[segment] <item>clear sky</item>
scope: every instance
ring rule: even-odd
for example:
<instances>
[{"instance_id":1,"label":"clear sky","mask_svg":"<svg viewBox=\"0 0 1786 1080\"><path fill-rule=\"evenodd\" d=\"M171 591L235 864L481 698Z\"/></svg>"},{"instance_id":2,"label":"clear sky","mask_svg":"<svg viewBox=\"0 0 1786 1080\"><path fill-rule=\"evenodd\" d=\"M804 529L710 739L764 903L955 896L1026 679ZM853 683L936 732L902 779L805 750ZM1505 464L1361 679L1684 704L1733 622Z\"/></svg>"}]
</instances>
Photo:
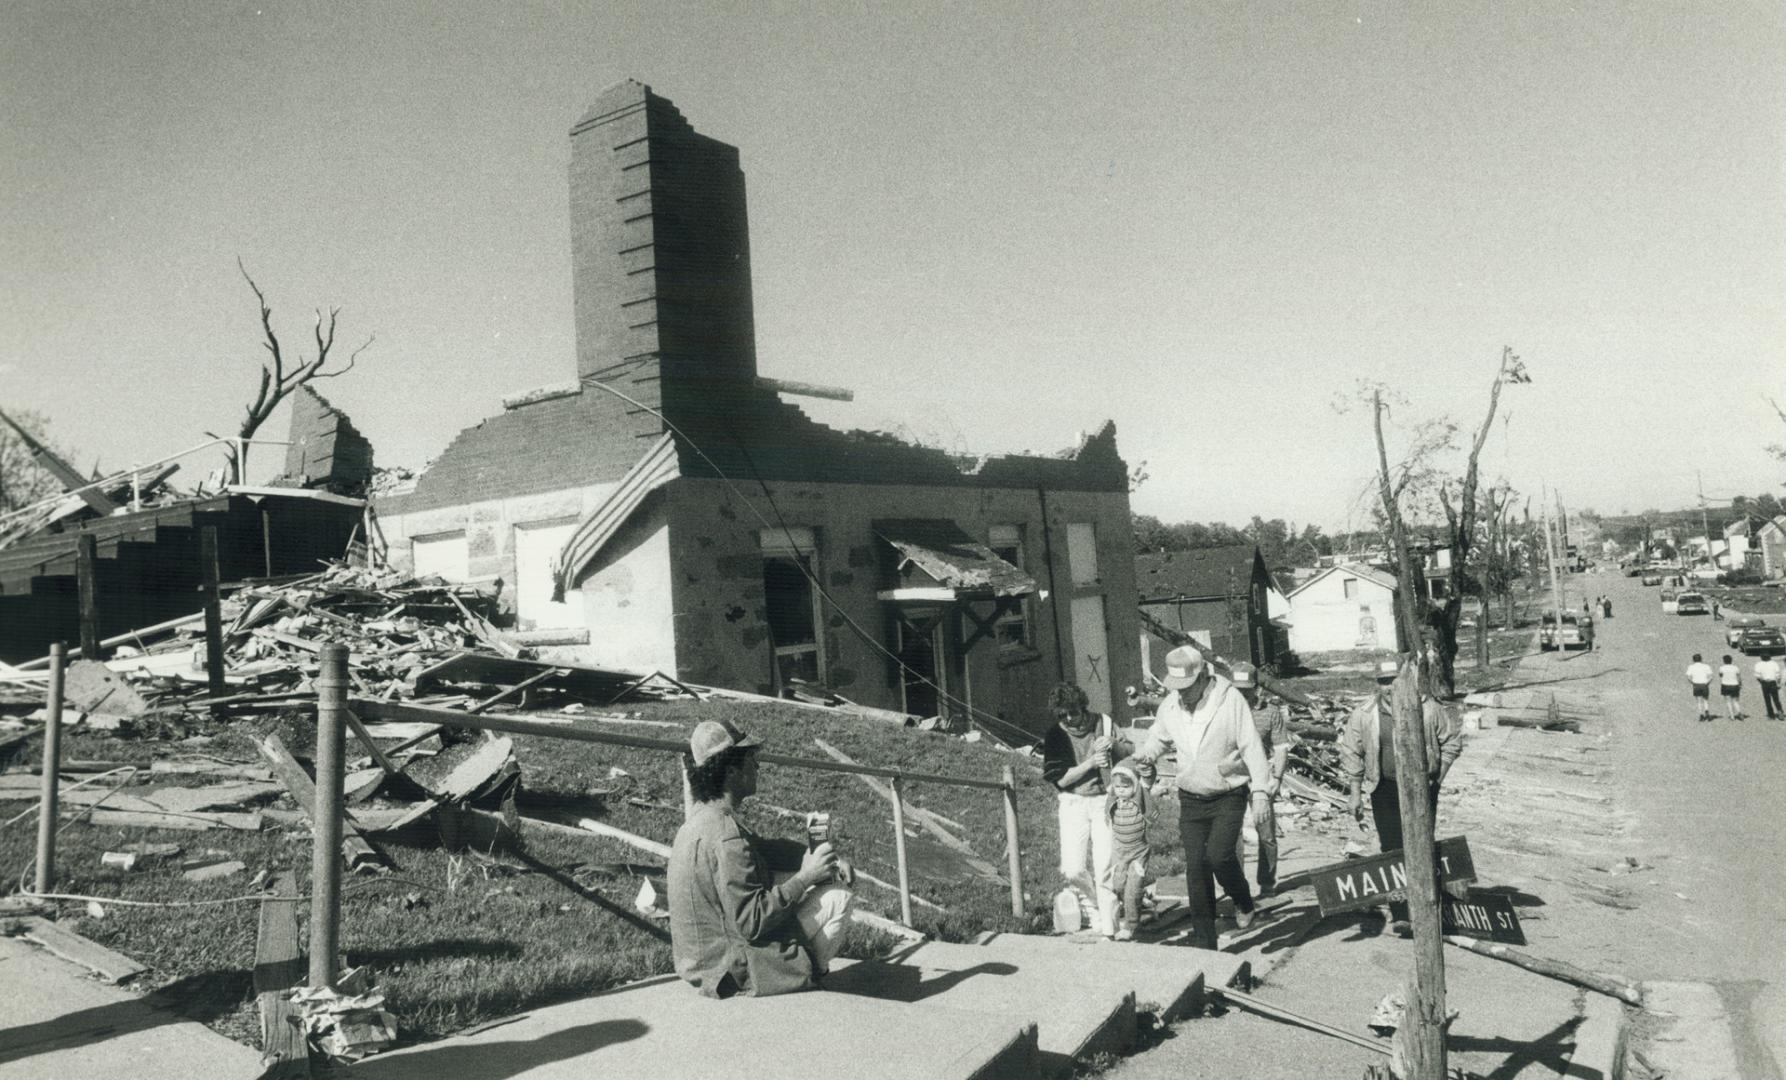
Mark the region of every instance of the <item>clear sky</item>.
<instances>
[{"instance_id":1,"label":"clear sky","mask_svg":"<svg viewBox=\"0 0 1786 1080\"><path fill-rule=\"evenodd\" d=\"M1274 517L1344 526L1373 464L1366 414L1330 406L1362 378L1396 383L1410 400L1404 414L1476 422L1503 343L1515 346L1536 381L1512 389L1484 466L1530 492L1548 480L1576 507L1634 511L1692 500L1699 468L1712 497L1776 489L1786 473L1762 448L1786 435L1761 395L1786 398L1786 36L1779 7L1759 4L731 4L627 3L131 4L12 1L0 8L0 402L47 412L58 438L111 468L173 452L235 424L260 356L256 308L234 265L239 255L267 291L288 349L308 345L310 309L338 304L343 348L378 333L356 372L320 386L375 443L380 462L420 465L509 394L574 375L567 213L568 129L601 86L633 76L673 100L700 131L740 147L749 189L759 359L764 374L854 387L855 404L801 403L837 426L896 428L971 451L1055 450L1113 417L1124 456L1149 465L1135 508L1173 521Z\"/></svg>"}]
</instances>

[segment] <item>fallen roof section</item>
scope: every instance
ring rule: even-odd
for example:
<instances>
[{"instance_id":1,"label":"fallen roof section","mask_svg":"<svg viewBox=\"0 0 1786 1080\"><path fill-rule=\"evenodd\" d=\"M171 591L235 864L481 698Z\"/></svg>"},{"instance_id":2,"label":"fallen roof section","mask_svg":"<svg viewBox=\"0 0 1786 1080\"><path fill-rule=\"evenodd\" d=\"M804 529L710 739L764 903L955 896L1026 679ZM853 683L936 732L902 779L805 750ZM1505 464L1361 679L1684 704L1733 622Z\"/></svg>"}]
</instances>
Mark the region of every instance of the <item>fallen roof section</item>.
<instances>
[{"instance_id":1,"label":"fallen roof section","mask_svg":"<svg viewBox=\"0 0 1786 1080\"><path fill-rule=\"evenodd\" d=\"M923 599L948 601L1022 596L1036 593L1036 582L1027 573L997 555L985 544L971 538L954 521L943 519L901 519L873 521L872 528L877 536L892 547L898 555L896 588L881 592L882 600Z\"/></svg>"},{"instance_id":2,"label":"fallen roof section","mask_svg":"<svg viewBox=\"0 0 1786 1080\"><path fill-rule=\"evenodd\" d=\"M650 494L680 475L673 436L665 433L621 479L612 492L578 524L559 555L554 576L553 600L562 601L564 594L575 587L579 578Z\"/></svg>"}]
</instances>

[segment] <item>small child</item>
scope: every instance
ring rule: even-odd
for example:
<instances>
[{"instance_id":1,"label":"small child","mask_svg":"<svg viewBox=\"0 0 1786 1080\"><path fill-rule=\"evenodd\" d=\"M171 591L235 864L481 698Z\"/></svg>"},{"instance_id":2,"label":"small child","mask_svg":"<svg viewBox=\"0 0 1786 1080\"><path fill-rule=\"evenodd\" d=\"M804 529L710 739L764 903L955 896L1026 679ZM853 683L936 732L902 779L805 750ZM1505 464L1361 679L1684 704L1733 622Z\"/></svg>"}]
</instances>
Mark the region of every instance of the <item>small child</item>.
<instances>
[{"instance_id":1,"label":"small child","mask_svg":"<svg viewBox=\"0 0 1786 1080\"><path fill-rule=\"evenodd\" d=\"M1112 831L1112 889L1120 898L1121 910L1115 940L1124 941L1132 940L1139 917L1141 894L1145 881L1147 857L1149 853L1147 830L1150 810L1148 788L1142 781L1137 766L1129 762L1121 762L1111 770L1106 812Z\"/></svg>"}]
</instances>

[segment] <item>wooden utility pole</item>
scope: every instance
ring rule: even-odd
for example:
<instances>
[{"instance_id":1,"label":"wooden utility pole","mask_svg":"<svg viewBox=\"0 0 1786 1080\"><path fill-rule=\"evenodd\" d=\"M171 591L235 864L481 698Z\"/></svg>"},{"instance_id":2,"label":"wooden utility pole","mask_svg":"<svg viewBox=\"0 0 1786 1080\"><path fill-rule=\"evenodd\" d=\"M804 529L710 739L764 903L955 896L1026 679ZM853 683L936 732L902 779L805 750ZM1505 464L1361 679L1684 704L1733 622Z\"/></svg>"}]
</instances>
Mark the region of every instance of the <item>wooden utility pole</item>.
<instances>
[{"instance_id":1,"label":"wooden utility pole","mask_svg":"<svg viewBox=\"0 0 1786 1080\"><path fill-rule=\"evenodd\" d=\"M1556 621L1555 641L1560 652L1562 641L1562 618L1564 609L1558 568L1552 517L1546 504L1545 527L1546 553L1549 566L1553 604Z\"/></svg>"},{"instance_id":2,"label":"wooden utility pole","mask_svg":"<svg viewBox=\"0 0 1786 1080\"><path fill-rule=\"evenodd\" d=\"M79 610L79 629L82 657L87 660L104 660L100 644L97 569L97 547L95 537L89 533L82 533L77 536L76 555L77 586Z\"/></svg>"},{"instance_id":3,"label":"wooden utility pole","mask_svg":"<svg viewBox=\"0 0 1786 1080\"><path fill-rule=\"evenodd\" d=\"M1478 628L1476 646L1476 657L1478 669L1488 667L1490 658L1489 641L1489 608L1487 596L1479 593L1478 598Z\"/></svg>"},{"instance_id":4,"label":"wooden utility pole","mask_svg":"<svg viewBox=\"0 0 1786 1080\"><path fill-rule=\"evenodd\" d=\"M220 589L216 526L203 526L200 536L200 555L206 649L206 663L209 693L214 699L227 694L220 602Z\"/></svg>"},{"instance_id":5,"label":"wooden utility pole","mask_svg":"<svg viewBox=\"0 0 1786 1080\"><path fill-rule=\"evenodd\" d=\"M1405 662L1393 688L1394 739L1398 793L1404 836L1403 851L1408 880L1407 897L1414 936L1415 964L1405 993L1406 1009L1398 1032L1408 1080L1444 1080L1446 1073L1446 990L1437 867L1434 858L1434 804L1431 796L1419 666Z\"/></svg>"},{"instance_id":6,"label":"wooden utility pole","mask_svg":"<svg viewBox=\"0 0 1786 1080\"><path fill-rule=\"evenodd\" d=\"M64 692L64 644L58 640L51 645L41 776L41 794L36 861L36 893L48 893L55 882L56 838L60 826L59 805L59 773L61 757L61 720Z\"/></svg>"},{"instance_id":7,"label":"wooden utility pole","mask_svg":"<svg viewBox=\"0 0 1786 1080\"><path fill-rule=\"evenodd\" d=\"M318 694L317 740L315 757L314 802L312 809L313 855L309 941L309 984L312 989L334 988L340 933L341 849L343 829L343 749L347 692L349 684L347 646L336 643L325 644L320 655L320 669L316 683Z\"/></svg>"}]
</instances>

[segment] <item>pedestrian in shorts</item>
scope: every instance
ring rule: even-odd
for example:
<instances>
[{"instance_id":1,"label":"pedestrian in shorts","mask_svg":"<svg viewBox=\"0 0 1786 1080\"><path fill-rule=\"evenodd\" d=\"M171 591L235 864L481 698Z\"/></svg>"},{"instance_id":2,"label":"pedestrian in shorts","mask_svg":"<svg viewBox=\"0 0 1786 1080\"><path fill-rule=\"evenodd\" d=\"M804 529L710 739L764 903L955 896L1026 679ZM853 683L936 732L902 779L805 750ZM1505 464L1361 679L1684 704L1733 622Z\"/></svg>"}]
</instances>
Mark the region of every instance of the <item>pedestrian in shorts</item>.
<instances>
[{"instance_id":1,"label":"pedestrian in shorts","mask_svg":"<svg viewBox=\"0 0 1786 1080\"><path fill-rule=\"evenodd\" d=\"M1692 661L1686 672L1698 710L1698 721L1707 722L1712 719L1709 701L1711 682L1714 674L1710 666L1704 663L1701 654L1693 654Z\"/></svg>"},{"instance_id":2,"label":"pedestrian in shorts","mask_svg":"<svg viewBox=\"0 0 1786 1080\"><path fill-rule=\"evenodd\" d=\"M1786 713L1782 710L1780 690L1781 672L1781 664L1773 657L1763 657L1754 664L1753 673L1763 698L1765 713L1768 719L1779 720L1786 719Z\"/></svg>"},{"instance_id":3,"label":"pedestrian in shorts","mask_svg":"<svg viewBox=\"0 0 1786 1080\"><path fill-rule=\"evenodd\" d=\"M1734 663L1730 654L1724 654L1719 670L1720 692L1727 718L1734 720L1746 719L1740 706L1741 680L1740 668Z\"/></svg>"}]
</instances>

